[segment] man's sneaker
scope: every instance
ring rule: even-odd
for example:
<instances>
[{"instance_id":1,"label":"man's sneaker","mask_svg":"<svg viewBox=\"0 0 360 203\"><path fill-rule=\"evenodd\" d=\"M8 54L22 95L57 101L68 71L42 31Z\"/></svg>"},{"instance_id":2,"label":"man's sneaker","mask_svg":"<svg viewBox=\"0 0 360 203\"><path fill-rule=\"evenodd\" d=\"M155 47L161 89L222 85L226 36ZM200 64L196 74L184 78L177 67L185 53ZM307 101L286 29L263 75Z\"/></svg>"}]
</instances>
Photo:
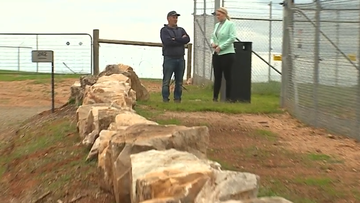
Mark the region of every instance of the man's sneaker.
<instances>
[{"instance_id":1,"label":"man's sneaker","mask_svg":"<svg viewBox=\"0 0 360 203\"><path fill-rule=\"evenodd\" d=\"M181 100L176 100L175 98L174 102L177 103L181 103Z\"/></svg>"},{"instance_id":2,"label":"man's sneaker","mask_svg":"<svg viewBox=\"0 0 360 203\"><path fill-rule=\"evenodd\" d=\"M163 99L164 104L165 103L167 103L171 100L169 99Z\"/></svg>"}]
</instances>

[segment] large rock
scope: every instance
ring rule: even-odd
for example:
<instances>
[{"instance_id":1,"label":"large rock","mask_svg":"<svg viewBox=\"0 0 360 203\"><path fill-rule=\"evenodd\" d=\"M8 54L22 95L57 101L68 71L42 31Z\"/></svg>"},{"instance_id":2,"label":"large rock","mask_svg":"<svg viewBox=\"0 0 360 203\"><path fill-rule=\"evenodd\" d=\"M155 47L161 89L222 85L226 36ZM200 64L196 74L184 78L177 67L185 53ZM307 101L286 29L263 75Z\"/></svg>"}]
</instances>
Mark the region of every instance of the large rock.
<instances>
[{"instance_id":1,"label":"large rock","mask_svg":"<svg viewBox=\"0 0 360 203\"><path fill-rule=\"evenodd\" d=\"M284 198L280 197L265 197L261 198L257 198L249 200L239 201L232 200L224 202L220 202L223 203L292 203L292 202Z\"/></svg>"},{"instance_id":2,"label":"large rock","mask_svg":"<svg viewBox=\"0 0 360 203\"><path fill-rule=\"evenodd\" d=\"M127 65L121 64L116 64L118 65L112 64L114 65L107 65L104 71L99 74L99 77L112 75L113 74L122 74L130 78L131 82L131 87L136 93L136 97L138 101L145 101L149 100L150 96L149 92L146 88L141 82L137 75L134 71L133 68Z\"/></svg>"},{"instance_id":3,"label":"large rock","mask_svg":"<svg viewBox=\"0 0 360 203\"><path fill-rule=\"evenodd\" d=\"M158 199L146 200L139 203L183 203L179 200L174 199L176 198L160 198Z\"/></svg>"},{"instance_id":4,"label":"large rock","mask_svg":"<svg viewBox=\"0 0 360 203\"><path fill-rule=\"evenodd\" d=\"M119 132L113 136L106 151L101 154L101 156L105 156L104 160L103 173L107 175L107 180L101 182L114 185L105 185L104 189L113 188L113 192L117 203L130 203L130 170L131 168L130 155L154 149L159 150L176 149L180 151L186 151L191 153L200 158L206 158L206 152L209 140L209 132L207 127L193 127L177 126L173 125L169 126L164 126L148 124L135 124ZM109 168L107 164L112 165ZM109 179L113 179L110 182Z\"/></svg>"},{"instance_id":5,"label":"large rock","mask_svg":"<svg viewBox=\"0 0 360 203\"><path fill-rule=\"evenodd\" d=\"M150 121L145 118L144 117L139 115L134 112L126 111L122 112L124 113L118 114L115 118L115 120L111 125L109 129L110 130L121 130L125 129L130 126L137 124L142 124L157 125L159 124L153 121Z\"/></svg>"},{"instance_id":6,"label":"large rock","mask_svg":"<svg viewBox=\"0 0 360 203\"><path fill-rule=\"evenodd\" d=\"M103 150L107 148L110 140L111 140L111 137L117 133L116 131L104 130L102 130L99 134L99 136L95 141L86 159L87 161L90 160L96 156L100 153L100 155L103 151ZM102 161L104 160L99 160L99 162Z\"/></svg>"},{"instance_id":7,"label":"large rock","mask_svg":"<svg viewBox=\"0 0 360 203\"><path fill-rule=\"evenodd\" d=\"M212 181L208 181L204 186L202 190L197 197L196 202L201 203L214 202L232 200L247 200L252 199L257 197L259 189L260 181L259 182L260 177L254 174L230 171L213 170L213 175L214 179Z\"/></svg>"},{"instance_id":8,"label":"large rock","mask_svg":"<svg viewBox=\"0 0 360 203\"><path fill-rule=\"evenodd\" d=\"M154 201L187 202L200 203L217 202L229 200L249 200L257 197L259 184L259 177L254 174L229 171L221 171L213 168L211 164L206 160L201 159L187 152L182 152L172 149L164 151L160 151L152 150L132 155L131 154L132 176L132 203L137 203L150 200Z\"/></svg>"},{"instance_id":9,"label":"large rock","mask_svg":"<svg viewBox=\"0 0 360 203\"><path fill-rule=\"evenodd\" d=\"M85 76L81 76L80 79L80 84L81 88L85 89L86 86L90 86L94 85L97 81L98 80L98 76L94 75L83 75Z\"/></svg>"},{"instance_id":10,"label":"large rock","mask_svg":"<svg viewBox=\"0 0 360 203\"><path fill-rule=\"evenodd\" d=\"M211 178L213 174L212 169L208 164L192 154L186 152L182 152L172 149L165 151L160 151L152 150L137 154L131 155L132 173L131 177L132 193L132 203L137 203L147 200L169 198L173 200L180 200L180 202L194 202L197 196L204 186Z\"/></svg>"},{"instance_id":11,"label":"large rock","mask_svg":"<svg viewBox=\"0 0 360 203\"><path fill-rule=\"evenodd\" d=\"M90 86L86 86L85 91L83 102L85 105L89 104L104 103L109 104L112 106L126 110L131 110L134 106L136 102L136 96L135 92L131 89L130 81L126 76L119 74L113 75L100 77L94 85Z\"/></svg>"},{"instance_id":12,"label":"large rock","mask_svg":"<svg viewBox=\"0 0 360 203\"><path fill-rule=\"evenodd\" d=\"M76 81L70 88L71 92L69 100L72 102L74 102L77 106L81 105L83 100L84 90L81 86L80 82L78 81Z\"/></svg>"},{"instance_id":13,"label":"large rock","mask_svg":"<svg viewBox=\"0 0 360 203\"><path fill-rule=\"evenodd\" d=\"M113 107L105 106L92 106L90 109L84 126L79 126L84 128L86 128L80 131L86 133L87 133L84 138L82 142L85 146L90 147L93 145L100 132L103 130L106 130L115 119L115 118L119 113L124 112L121 110Z\"/></svg>"},{"instance_id":14,"label":"large rock","mask_svg":"<svg viewBox=\"0 0 360 203\"><path fill-rule=\"evenodd\" d=\"M117 134L121 136L122 134L129 126L137 124L141 124L158 125L156 122L150 121L140 115L136 114L132 111L124 111L115 116L114 122L111 123L107 130L103 130L100 132L99 141L93 145L92 152L90 152L88 158L90 158L98 153L98 166L100 173L100 187L105 190L112 193L113 191L112 169L113 165L111 152L108 146L110 140L106 139ZM102 136L103 132L105 135Z\"/></svg>"},{"instance_id":15,"label":"large rock","mask_svg":"<svg viewBox=\"0 0 360 203\"><path fill-rule=\"evenodd\" d=\"M88 122L89 114L92 108L95 107L103 107L108 105L106 104L98 103L100 104L84 105L79 106L76 112L77 128L80 138L84 139L92 130L93 129L86 127L88 126Z\"/></svg>"}]
</instances>

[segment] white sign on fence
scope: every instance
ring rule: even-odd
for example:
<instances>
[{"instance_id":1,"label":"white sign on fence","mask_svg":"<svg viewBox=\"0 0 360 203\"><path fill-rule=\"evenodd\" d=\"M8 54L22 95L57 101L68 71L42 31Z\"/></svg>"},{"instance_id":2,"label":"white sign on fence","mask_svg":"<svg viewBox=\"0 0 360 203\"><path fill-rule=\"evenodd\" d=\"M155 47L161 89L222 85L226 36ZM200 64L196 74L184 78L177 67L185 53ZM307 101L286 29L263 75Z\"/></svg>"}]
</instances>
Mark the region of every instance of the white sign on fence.
<instances>
[{"instance_id":1,"label":"white sign on fence","mask_svg":"<svg viewBox=\"0 0 360 203\"><path fill-rule=\"evenodd\" d=\"M53 51L49 50L33 50L32 53L32 62L53 62Z\"/></svg>"}]
</instances>

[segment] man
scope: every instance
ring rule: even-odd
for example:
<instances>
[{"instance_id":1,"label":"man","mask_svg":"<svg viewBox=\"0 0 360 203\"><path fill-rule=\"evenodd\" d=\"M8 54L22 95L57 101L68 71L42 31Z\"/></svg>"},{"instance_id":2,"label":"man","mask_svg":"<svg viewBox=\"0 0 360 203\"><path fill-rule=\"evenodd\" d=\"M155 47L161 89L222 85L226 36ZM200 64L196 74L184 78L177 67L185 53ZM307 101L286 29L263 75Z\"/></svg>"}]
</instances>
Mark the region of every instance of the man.
<instances>
[{"instance_id":1,"label":"man","mask_svg":"<svg viewBox=\"0 0 360 203\"><path fill-rule=\"evenodd\" d=\"M185 61L184 57L185 53L185 44L189 43L190 38L186 32L182 27L177 26L178 17L181 15L174 11L170 11L167 15L168 24L161 28L160 33L160 37L163 45L162 52L163 57L164 55L163 67L163 71L162 94L163 102L169 102L170 90L169 86L172 75L174 74L175 78L174 102L181 103L183 78L185 69Z\"/></svg>"}]
</instances>

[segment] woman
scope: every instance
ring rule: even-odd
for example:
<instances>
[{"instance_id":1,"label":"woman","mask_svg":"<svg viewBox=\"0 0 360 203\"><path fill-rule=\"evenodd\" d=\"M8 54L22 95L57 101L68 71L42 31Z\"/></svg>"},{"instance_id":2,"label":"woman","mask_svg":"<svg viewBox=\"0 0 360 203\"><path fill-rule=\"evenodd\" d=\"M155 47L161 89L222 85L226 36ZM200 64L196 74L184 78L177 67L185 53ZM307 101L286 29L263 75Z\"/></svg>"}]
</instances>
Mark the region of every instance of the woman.
<instances>
[{"instance_id":1,"label":"woman","mask_svg":"<svg viewBox=\"0 0 360 203\"><path fill-rule=\"evenodd\" d=\"M213 101L217 103L221 85L222 77L223 72L226 82L226 100L230 101L232 81L231 80L231 71L235 58L235 50L233 44L236 38L236 31L234 23L230 21L227 10L223 7L220 7L215 13L217 18L219 22L215 26L214 32L212 33L211 40L211 45L214 50L214 53L212 57L212 61L214 72L214 82Z\"/></svg>"}]
</instances>

